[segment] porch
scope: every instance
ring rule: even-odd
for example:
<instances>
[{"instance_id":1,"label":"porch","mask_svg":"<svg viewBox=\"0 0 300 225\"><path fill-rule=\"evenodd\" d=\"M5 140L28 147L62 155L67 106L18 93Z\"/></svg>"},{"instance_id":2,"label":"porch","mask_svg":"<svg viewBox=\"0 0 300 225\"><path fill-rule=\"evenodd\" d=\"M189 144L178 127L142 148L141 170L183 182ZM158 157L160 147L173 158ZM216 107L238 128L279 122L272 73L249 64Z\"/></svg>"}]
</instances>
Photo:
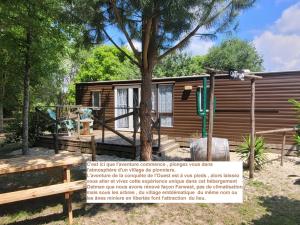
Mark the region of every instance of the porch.
<instances>
[{"instance_id":1,"label":"porch","mask_svg":"<svg viewBox=\"0 0 300 225\"><path fill-rule=\"evenodd\" d=\"M75 135L69 136L66 134L59 134L57 137L57 142L55 145L55 137L51 134L47 134L39 136L35 146L55 149L56 144L59 151L64 151L87 153L92 153L92 147L91 136L94 135L96 144L96 154L101 155L113 155L124 158L139 159L140 153L140 136L138 131L134 145L129 143L118 135L110 131L105 131L105 138L102 142L102 130L94 130L91 135L82 135L79 136ZM153 136L153 154L161 154L162 151L167 151L175 148L179 148L179 145L173 139L169 139L167 135L160 135L161 142L160 149L158 144L159 140L159 136L155 133ZM119 132L128 139L132 139L134 132Z\"/></svg>"}]
</instances>

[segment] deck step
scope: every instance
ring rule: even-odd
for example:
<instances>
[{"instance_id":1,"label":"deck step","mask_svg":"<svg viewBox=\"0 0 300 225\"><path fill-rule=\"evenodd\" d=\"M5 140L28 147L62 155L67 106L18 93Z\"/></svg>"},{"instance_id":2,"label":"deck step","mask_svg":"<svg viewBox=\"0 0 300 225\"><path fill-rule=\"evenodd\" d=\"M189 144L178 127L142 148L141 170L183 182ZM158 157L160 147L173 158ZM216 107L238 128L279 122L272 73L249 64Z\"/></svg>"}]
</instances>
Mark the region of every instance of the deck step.
<instances>
[{"instance_id":1,"label":"deck step","mask_svg":"<svg viewBox=\"0 0 300 225\"><path fill-rule=\"evenodd\" d=\"M177 143L174 143L170 144L162 148L161 147L159 152L169 152L177 149L180 148L179 144Z\"/></svg>"},{"instance_id":2,"label":"deck step","mask_svg":"<svg viewBox=\"0 0 300 225\"><path fill-rule=\"evenodd\" d=\"M167 140L166 140L162 142L161 143L160 149L164 149L169 146L177 142L173 139L169 139Z\"/></svg>"},{"instance_id":3,"label":"deck step","mask_svg":"<svg viewBox=\"0 0 300 225\"><path fill-rule=\"evenodd\" d=\"M161 143L167 140L168 140L168 136L166 135L161 135L161 140L160 138ZM158 143L158 137L154 136L153 139L153 145L157 145Z\"/></svg>"}]
</instances>

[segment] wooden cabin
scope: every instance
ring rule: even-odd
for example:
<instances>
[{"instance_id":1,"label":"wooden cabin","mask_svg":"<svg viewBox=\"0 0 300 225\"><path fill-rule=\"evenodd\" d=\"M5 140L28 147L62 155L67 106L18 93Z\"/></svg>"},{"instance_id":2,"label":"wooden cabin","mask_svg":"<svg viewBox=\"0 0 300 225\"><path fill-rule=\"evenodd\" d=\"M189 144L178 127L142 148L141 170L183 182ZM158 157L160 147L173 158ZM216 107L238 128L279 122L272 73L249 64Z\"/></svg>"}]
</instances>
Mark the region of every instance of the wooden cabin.
<instances>
[{"instance_id":1,"label":"wooden cabin","mask_svg":"<svg viewBox=\"0 0 300 225\"><path fill-rule=\"evenodd\" d=\"M202 87L202 76L187 76L189 77L157 78L153 78L152 95L152 108L153 116L160 116L161 122L161 134L174 138L183 146L188 145L189 138L201 137L202 118L197 115L196 102L196 89ZM300 101L300 71L256 73L264 78L256 81L256 131L294 127L299 122L295 111L288 100L292 98ZM245 81L229 80L221 77L216 80L215 86L216 108L214 126L214 136L219 137L228 138L231 143L240 142L244 136L250 133L250 81ZM78 105L98 107L106 110L106 118L112 118L125 113L126 107L131 108L138 107L141 93L141 80L127 80L125 81L99 81L76 83L76 104ZM133 116L116 121L111 124L116 130L125 131L133 131ZM266 142L270 144L280 144L282 141L282 136L278 134L265 135ZM288 143L293 144L292 133L288 138Z\"/></svg>"}]
</instances>

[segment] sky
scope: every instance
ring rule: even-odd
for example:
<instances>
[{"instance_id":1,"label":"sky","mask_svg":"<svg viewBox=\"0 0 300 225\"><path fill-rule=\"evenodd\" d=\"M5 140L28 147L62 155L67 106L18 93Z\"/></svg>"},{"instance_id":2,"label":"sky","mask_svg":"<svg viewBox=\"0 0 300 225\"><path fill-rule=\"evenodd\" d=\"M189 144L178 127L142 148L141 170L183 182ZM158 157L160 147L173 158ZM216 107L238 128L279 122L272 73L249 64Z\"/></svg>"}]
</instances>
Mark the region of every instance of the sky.
<instances>
[{"instance_id":1,"label":"sky","mask_svg":"<svg viewBox=\"0 0 300 225\"><path fill-rule=\"evenodd\" d=\"M264 60L264 71L283 71L300 70L300 0L257 0L255 6L243 12L239 17L239 27L232 37L237 37L248 41L252 43ZM226 37L219 35L217 39L213 41L203 41L198 38L193 38L185 51L193 55L204 54L209 50L209 48L221 42Z\"/></svg>"},{"instance_id":2,"label":"sky","mask_svg":"<svg viewBox=\"0 0 300 225\"><path fill-rule=\"evenodd\" d=\"M230 37L218 34L217 39L205 41L195 37L192 38L188 46L183 51L193 55L205 55L211 47L217 45L226 38L235 37L251 42L258 52L264 59L264 71L287 71L300 70L300 0L257 0L253 7L242 12L238 18L239 24L237 31L233 33ZM118 43L125 42L120 38L120 33L115 28L111 28L110 32ZM140 43L134 41L134 43L139 50L140 48Z\"/></svg>"}]
</instances>

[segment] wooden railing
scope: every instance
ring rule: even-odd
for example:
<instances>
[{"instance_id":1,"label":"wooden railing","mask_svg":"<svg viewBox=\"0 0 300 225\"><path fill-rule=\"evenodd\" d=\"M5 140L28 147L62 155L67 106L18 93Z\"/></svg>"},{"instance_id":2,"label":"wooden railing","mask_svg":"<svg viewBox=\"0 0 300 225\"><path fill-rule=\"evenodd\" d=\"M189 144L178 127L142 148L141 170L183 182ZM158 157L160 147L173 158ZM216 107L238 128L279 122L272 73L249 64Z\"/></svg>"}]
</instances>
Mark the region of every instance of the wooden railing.
<instances>
[{"instance_id":1,"label":"wooden railing","mask_svg":"<svg viewBox=\"0 0 300 225\"><path fill-rule=\"evenodd\" d=\"M51 133L53 137L54 144L54 148L56 155L58 152L58 143L59 125L63 127L63 121L70 118L67 117L69 116L63 115L65 109L69 115L70 114L70 110L76 110L79 112L82 107L81 105L58 105L54 106L40 106L35 108L36 116L35 114L36 122L36 136L37 136L41 135L39 123L40 125L40 120L42 119L48 123L44 125L52 128ZM77 113L75 118L72 119L77 120L77 130L78 138L80 135L80 117L79 113ZM43 109L50 109L48 108L52 108L55 113L55 119L51 118L48 113L44 112Z\"/></svg>"},{"instance_id":2,"label":"wooden railing","mask_svg":"<svg viewBox=\"0 0 300 225\"><path fill-rule=\"evenodd\" d=\"M285 128L272 130L260 131L255 133L258 134L268 134L281 133L282 135L282 145L281 150L280 165L283 166L284 148L285 150L286 141L286 137L288 132L294 132L292 131L296 132L300 130L299 128L295 127L293 128Z\"/></svg>"},{"instance_id":3,"label":"wooden railing","mask_svg":"<svg viewBox=\"0 0 300 225\"><path fill-rule=\"evenodd\" d=\"M101 126L102 132L101 142L105 144L105 130L108 130L112 132L128 143L133 147L134 151L134 156L136 153L137 137L140 127L140 118L139 113L140 109L138 107L132 108L121 108L126 109L128 113L115 117L111 117L112 115L108 115L108 110L114 110L119 108L113 107L103 107L99 108L91 107L84 107L79 105L77 106L45 106L40 108L36 108L36 116L37 124L39 124L41 117L48 122L48 126L52 126L52 132L54 143L55 152L58 153L58 130L59 124L62 124L63 120L67 119L66 116L62 117L62 112L64 107L70 109L75 109L79 111L81 107L82 108L91 108L93 111L93 121ZM111 124L118 120L128 118L133 117L133 130L132 138L129 137L117 130ZM157 134L157 147L160 148L161 138L161 126L160 117L158 116L156 120L151 119L151 129L153 133L156 132ZM51 118L48 114L41 109L46 108L51 108L55 108L56 119ZM77 120L77 132L79 137L80 133L80 129L79 127L80 123L79 114L75 120ZM37 137L40 133L40 127L38 125L36 129Z\"/></svg>"},{"instance_id":4,"label":"wooden railing","mask_svg":"<svg viewBox=\"0 0 300 225\"><path fill-rule=\"evenodd\" d=\"M99 115L98 116L94 116L94 121L99 124L102 128L102 143L105 143L105 129L106 129L112 132L131 145L135 150L136 148L136 144L137 134L139 130L140 126L140 122L139 109L138 107L132 108L122 108L120 109L125 109L130 112L112 118L106 119L107 116L106 113L108 109L112 109L114 110L119 108L117 107L115 108L103 107L100 109L96 111L100 111ZM130 118L128 117L133 116L133 132L132 139L126 136L108 124L113 123L118 120L126 118ZM160 116L156 121L152 120L151 119L151 123L152 131L156 130L158 138L158 147L159 149L161 140L160 127L161 129L160 122Z\"/></svg>"}]
</instances>

